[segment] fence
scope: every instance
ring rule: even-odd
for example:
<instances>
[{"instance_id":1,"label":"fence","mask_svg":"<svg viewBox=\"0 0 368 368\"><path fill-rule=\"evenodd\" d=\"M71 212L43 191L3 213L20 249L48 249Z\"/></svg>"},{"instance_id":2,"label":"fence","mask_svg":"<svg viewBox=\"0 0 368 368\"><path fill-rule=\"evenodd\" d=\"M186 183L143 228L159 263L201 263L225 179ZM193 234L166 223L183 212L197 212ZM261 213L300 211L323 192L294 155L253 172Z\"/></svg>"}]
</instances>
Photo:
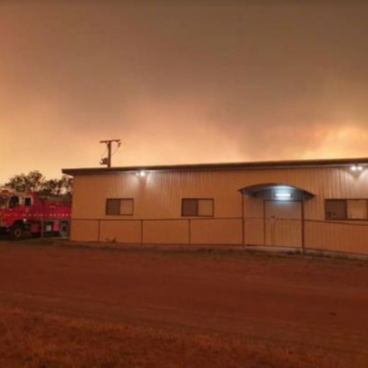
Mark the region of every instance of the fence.
<instances>
[{"instance_id":1,"label":"fence","mask_svg":"<svg viewBox=\"0 0 368 368\"><path fill-rule=\"evenodd\" d=\"M109 242L129 244L151 245L155 244L190 245L244 245L293 248L304 250L335 252L363 255L368 255L368 224L310 220L281 219L269 218L213 218L181 219L125 219L121 220L93 219L74 219L72 225L72 240L79 241L102 242Z\"/></svg>"}]
</instances>

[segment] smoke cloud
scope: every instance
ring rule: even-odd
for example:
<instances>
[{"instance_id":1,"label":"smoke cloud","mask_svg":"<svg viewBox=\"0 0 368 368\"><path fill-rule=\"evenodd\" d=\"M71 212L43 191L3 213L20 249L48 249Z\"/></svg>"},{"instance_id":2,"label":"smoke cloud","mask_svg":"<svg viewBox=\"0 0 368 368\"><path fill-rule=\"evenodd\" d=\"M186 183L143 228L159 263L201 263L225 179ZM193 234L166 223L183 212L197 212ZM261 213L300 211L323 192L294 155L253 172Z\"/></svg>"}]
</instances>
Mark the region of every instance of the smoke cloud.
<instances>
[{"instance_id":1,"label":"smoke cloud","mask_svg":"<svg viewBox=\"0 0 368 368\"><path fill-rule=\"evenodd\" d=\"M0 4L0 182L13 174L38 169L50 177L60 176L61 167L82 167L97 166L104 148L98 144L100 139L121 138L124 144L114 157L114 165L161 164L368 156L367 142L368 134L368 5L366 1L301 1L297 0L209 1L84 1L2 0Z\"/></svg>"}]
</instances>

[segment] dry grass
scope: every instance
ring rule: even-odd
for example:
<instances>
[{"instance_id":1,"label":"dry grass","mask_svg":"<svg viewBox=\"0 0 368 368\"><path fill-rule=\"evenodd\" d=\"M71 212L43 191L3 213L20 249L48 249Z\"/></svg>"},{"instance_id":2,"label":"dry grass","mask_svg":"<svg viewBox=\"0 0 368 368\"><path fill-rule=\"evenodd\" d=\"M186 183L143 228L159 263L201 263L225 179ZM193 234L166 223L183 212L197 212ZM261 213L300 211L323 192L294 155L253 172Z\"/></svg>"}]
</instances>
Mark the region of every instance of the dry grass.
<instances>
[{"instance_id":1,"label":"dry grass","mask_svg":"<svg viewBox=\"0 0 368 368\"><path fill-rule=\"evenodd\" d=\"M0 307L0 367L148 367L284 367L338 367L342 365L330 355L323 351L317 351L307 354L302 352L273 346L268 343L255 342L219 337L215 335L205 335L159 331L152 328L121 325L114 325L101 321L62 317L22 311L23 310Z\"/></svg>"},{"instance_id":2,"label":"dry grass","mask_svg":"<svg viewBox=\"0 0 368 368\"><path fill-rule=\"evenodd\" d=\"M188 367L192 368L247 367L317 368L368 367L367 321L364 316L368 306L367 291L367 262L308 258L283 255L254 254L249 252L200 249L196 251L181 249L177 250L124 248L114 250L83 248L75 246L41 246L37 243L10 245L3 243L0 250L0 368L25 367L49 368L58 367Z\"/></svg>"}]
</instances>

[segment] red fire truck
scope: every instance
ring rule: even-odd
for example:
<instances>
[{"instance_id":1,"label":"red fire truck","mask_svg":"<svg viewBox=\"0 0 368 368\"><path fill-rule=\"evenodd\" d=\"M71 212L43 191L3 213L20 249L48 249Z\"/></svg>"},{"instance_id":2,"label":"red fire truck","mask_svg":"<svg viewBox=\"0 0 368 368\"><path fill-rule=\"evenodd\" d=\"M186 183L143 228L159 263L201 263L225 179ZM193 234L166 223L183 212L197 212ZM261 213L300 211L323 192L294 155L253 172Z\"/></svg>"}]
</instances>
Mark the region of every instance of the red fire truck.
<instances>
[{"instance_id":1,"label":"red fire truck","mask_svg":"<svg viewBox=\"0 0 368 368\"><path fill-rule=\"evenodd\" d=\"M68 236L70 227L71 209L71 202L62 199L58 197L43 197L36 193L17 193L5 191L0 191L0 231L8 233L14 239L20 239L27 236L50 234L56 234L62 236Z\"/></svg>"}]
</instances>

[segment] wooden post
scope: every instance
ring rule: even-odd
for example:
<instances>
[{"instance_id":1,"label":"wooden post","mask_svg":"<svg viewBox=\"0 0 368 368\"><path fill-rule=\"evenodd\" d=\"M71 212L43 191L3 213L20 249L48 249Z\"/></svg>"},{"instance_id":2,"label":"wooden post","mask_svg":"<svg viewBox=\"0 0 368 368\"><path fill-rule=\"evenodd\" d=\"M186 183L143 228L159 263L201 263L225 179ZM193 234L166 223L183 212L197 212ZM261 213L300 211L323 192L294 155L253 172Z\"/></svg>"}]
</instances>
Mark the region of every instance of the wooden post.
<instances>
[{"instance_id":1,"label":"wooden post","mask_svg":"<svg viewBox=\"0 0 368 368\"><path fill-rule=\"evenodd\" d=\"M45 200L41 199L41 204L42 202L41 209L42 209L41 216L41 239L45 238L44 237L44 231L45 233L44 224L44 211L45 207L44 205L44 201Z\"/></svg>"},{"instance_id":2,"label":"wooden post","mask_svg":"<svg viewBox=\"0 0 368 368\"><path fill-rule=\"evenodd\" d=\"M100 219L96 220L98 221L98 239L97 239L99 243L101 240L101 221Z\"/></svg>"},{"instance_id":3,"label":"wooden post","mask_svg":"<svg viewBox=\"0 0 368 368\"><path fill-rule=\"evenodd\" d=\"M41 217L41 239L45 238L44 237L44 217L42 212Z\"/></svg>"},{"instance_id":4,"label":"wooden post","mask_svg":"<svg viewBox=\"0 0 368 368\"><path fill-rule=\"evenodd\" d=\"M141 246L145 245L144 244L144 220L142 220L144 219L140 220L141 224Z\"/></svg>"},{"instance_id":5,"label":"wooden post","mask_svg":"<svg viewBox=\"0 0 368 368\"><path fill-rule=\"evenodd\" d=\"M244 196L242 192L240 192L240 193L242 200L242 207L241 205L242 211L241 219L242 225L242 245L245 245L245 228L244 207Z\"/></svg>"},{"instance_id":6,"label":"wooden post","mask_svg":"<svg viewBox=\"0 0 368 368\"><path fill-rule=\"evenodd\" d=\"M263 240L264 246L266 246L267 240L267 220L266 215L267 217L266 206L266 200L263 200L263 219L264 217L263 226Z\"/></svg>"},{"instance_id":7,"label":"wooden post","mask_svg":"<svg viewBox=\"0 0 368 368\"><path fill-rule=\"evenodd\" d=\"M271 216L271 245L274 246L276 245L276 218L273 216Z\"/></svg>"},{"instance_id":8,"label":"wooden post","mask_svg":"<svg viewBox=\"0 0 368 368\"><path fill-rule=\"evenodd\" d=\"M191 221L192 220L188 219L188 241L190 246L192 242L191 237Z\"/></svg>"},{"instance_id":9,"label":"wooden post","mask_svg":"<svg viewBox=\"0 0 368 368\"><path fill-rule=\"evenodd\" d=\"M301 203L302 209L301 229L302 233L302 252L305 256L306 251L306 247L305 230L305 221L304 204L304 198L303 198Z\"/></svg>"}]
</instances>

